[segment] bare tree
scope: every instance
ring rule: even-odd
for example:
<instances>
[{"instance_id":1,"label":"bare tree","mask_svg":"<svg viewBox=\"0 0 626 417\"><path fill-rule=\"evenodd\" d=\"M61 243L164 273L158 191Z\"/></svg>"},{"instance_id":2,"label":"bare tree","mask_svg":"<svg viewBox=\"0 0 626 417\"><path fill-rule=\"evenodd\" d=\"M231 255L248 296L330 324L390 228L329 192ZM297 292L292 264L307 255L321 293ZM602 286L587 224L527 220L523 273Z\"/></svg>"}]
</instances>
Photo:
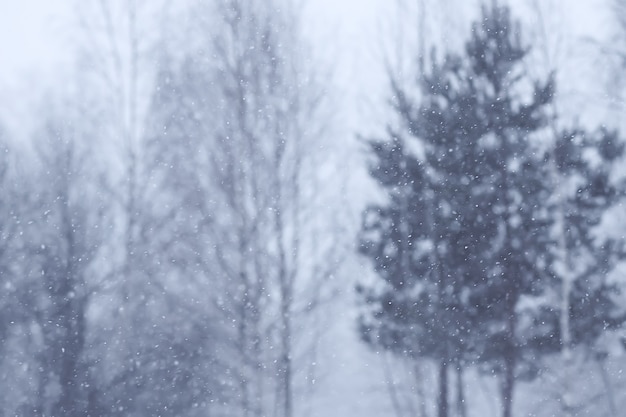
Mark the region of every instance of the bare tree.
<instances>
[{"instance_id":1,"label":"bare tree","mask_svg":"<svg viewBox=\"0 0 626 417\"><path fill-rule=\"evenodd\" d=\"M41 346L36 359L39 368L37 392L34 405L35 415L97 415L98 386L93 379L93 370L89 348L90 326L88 314L94 289L100 277L98 270L99 255L104 241L106 206L97 193L97 172L90 169L96 166L89 157L90 148L86 143L87 131L81 121L80 109L62 100L51 105L35 140L39 166L34 177L39 184L48 183L49 187L40 190L29 215L32 219L28 232L32 240L24 250L37 260L43 279L37 295L38 299L33 305L35 321L41 335ZM58 394L51 397L47 394L54 386Z\"/></svg>"},{"instance_id":2,"label":"bare tree","mask_svg":"<svg viewBox=\"0 0 626 417\"><path fill-rule=\"evenodd\" d=\"M338 269L346 240L326 238L324 233L341 233L326 199L332 194L322 183L323 176L332 174L333 164L324 159L324 124L319 121L325 99L319 77L306 64L306 48L299 32L299 9L289 1L273 3L274 11L239 0L202 4L195 13L198 28L192 35L205 42L190 40L186 44L201 45L180 66L164 70L159 78L157 112L162 118L153 125L164 127L151 136L152 178L174 203L159 211L178 229L175 258L180 268L184 267L189 277L197 277L212 289L210 297L226 333L227 350L217 360L218 368L229 372L223 376L231 393L223 393L231 413L256 416L272 413L289 417L304 407L307 375L313 372L307 361L315 351L308 326L316 321L314 312L333 294L327 284Z\"/></svg>"},{"instance_id":3,"label":"bare tree","mask_svg":"<svg viewBox=\"0 0 626 417\"><path fill-rule=\"evenodd\" d=\"M2 388L6 395L0 406L0 414L19 413L23 410L30 413L34 405L29 401L32 388L33 375L23 364L33 365L32 356L37 351L29 344L32 340L31 326L35 318L33 311L36 305L39 276L35 273L36 265L30 252L29 232L32 215L33 201L37 198L29 190L32 183L32 167L25 163L24 153L20 151L10 139L10 132L0 125L0 191L2 195L0 202L0 284L3 290L0 296L0 352L2 352Z\"/></svg>"}]
</instances>

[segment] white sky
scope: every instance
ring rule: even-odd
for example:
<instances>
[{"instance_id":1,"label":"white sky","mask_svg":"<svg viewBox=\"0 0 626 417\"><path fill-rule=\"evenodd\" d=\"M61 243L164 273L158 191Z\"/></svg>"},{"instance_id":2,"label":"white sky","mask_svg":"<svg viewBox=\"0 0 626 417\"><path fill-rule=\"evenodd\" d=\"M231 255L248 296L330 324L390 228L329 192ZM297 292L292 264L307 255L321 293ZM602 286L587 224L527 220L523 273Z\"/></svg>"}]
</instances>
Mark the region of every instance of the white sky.
<instances>
[{"instance_id":1,"label":"white sky","mask_svg":"<svg viewBox=\"0 0 626 417\"><path fill-rule=\"evenodd\" d=\"M74 0L0 0L0 94L6 95L24 84L32 86L33 81L43 81L71 59L71 48L67 44L69 38L67 23L71 18L71 10ZM340 64L349 66L341 70L357 77L356 81L373 70L372 62L380 46L377 39L384 25L384 14L388 14L397 0L309 0L308 5L316 30L318 48L342 58ZM567 4L567 11L574 14L576 21L570 32L593 33L605 27L601 10L608 0L537 0L540 4L547 1ZM509 0L514 6L531 3L532 0Z\"/></svg>"},{"instance_id":2,"label":"white sky","mask_svg":"<svg viewBox=\"0 0 626 417\"><path fill-rule=\"evenodd\" d=\"M21 127L22 121L31 118L39 98L46 87L63 82L63 76L71 72L74 47L71 36L73 21L73 7L77 0L0 0L0 119L11 129ZM317 54L330 61L331 70L339 80L340 95L353 97L361 86L381 84L374 79L380 79L380 72L373 61L375 49L381 47L374 41L381 28L377 23L383 10L394 0L308 0L307 9L309 17L306 22L315 39ZM365 106L361 99L355 99L357 106ZM353 119L359 118L354 111L354 116L350 115Z\"/></svg>"},{"instance_id":3,"label":"white sky","mask_svg":"<svg viewBox=\"0 0 626 417\"><path fill-rule=\"evenodd\" d=\"M73 0L0 0L0 88L6 88L30 75L45 76L69 59L71 50L67 46L67 23L71 18ZM370 26L368 20L375 19L377 9L384 3L379 0L346 0L342 1L314 0L309 8L312 12L321 16L322 32L337 32L348 39L357 37L364 27Z\"/></svg>"},{"instance_id":4,"label":"white sky","mask_svg":"<svg viewBox=\"0 0 626 417\"><path fill-rule=\"evenodd\" d=\"M334 93L339 97L346 134L353 136L355 132L368 135L384 127L387 108L387 83L382 60L384 38L393 39L393 32L399 30L390 21L398 16L394 8L398 3L415 4L418 0L307 0L306 30L313 36L316 55L324 59L335 77ZM78 0L0 0L0 120L19 136L27 135L25 128L37 113L36 108L46 87L64 82L64 75L70 73L74 47L72 37L73 6ZM536 2L549 9L551 4L566 14L563 18L567 26L564 30L566 40L577 47L573 55L582 55L584 62L573 60L562 72L577 73L578 81L561 83L558 90L564 95L571 91L576 96L566 100L571 108L586 115L606 108L602 87L589 82L599 74L589 73L590 60L581 49L580 37L606 33L608 26L608 0L507 0L517 12ZM429 25L447 36L451 33L465 34L465 28L458 28L457 22L476 10L471 6L481 0L426 0L427 4L436 5L450 14L431 21ZM581 87L587 90L596 89L592 93L578 94ZM597 64L590 70L598 72ZM402 33L411 32L411 26Z\"/></svg>"},{"instance_id":5,"label":"white sky","mask_svg":"<svg viewBox=\"0 0 626 417\"><path fill-rule=\"evenodd\" d=\"M63 23L70 13L70 1L64 0L0 0L0 76L1 84L6 87L8 83L18 82L22 76L41 75L69 57L67 55L68 50L63 46L64 32Z\"/></svg>"},{"instance_id":6,"label":"white sky","mask_svg":"<svg viewBox=\"0 0 626 417\"><path fill-rule=\"evenodd\" d=\"M67 58L67 49L64 44L64 25L69 18L74 0L0 0L0 85L5 85L7 81L15 81L16 74L44 71ZM364 32L369 32L369 36L380 28L380 16L396 2L393 0L309 0L309 9L320 17L321 31L335 32L344 39L333 39L339 43L358 42ZM607 0L556 0L564 3L580 18L575 31L595 30L602 29L602 22L598 21L599 11ZM514 5L530 2L527 0L511 0Z\"/></svg>"}]
</instances>

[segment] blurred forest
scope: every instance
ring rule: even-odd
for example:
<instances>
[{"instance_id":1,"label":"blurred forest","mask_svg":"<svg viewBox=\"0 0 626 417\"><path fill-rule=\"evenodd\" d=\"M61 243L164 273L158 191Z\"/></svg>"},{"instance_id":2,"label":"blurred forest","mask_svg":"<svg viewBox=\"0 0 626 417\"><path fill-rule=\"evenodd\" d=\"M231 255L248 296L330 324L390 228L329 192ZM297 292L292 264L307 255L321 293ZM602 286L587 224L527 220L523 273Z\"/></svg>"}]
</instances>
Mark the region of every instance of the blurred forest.
<instances>
[{"instance_id":1,"label":"blurred forest","mask_svg":"<svg viewBox=\"0 0 626 417\"><path fill-rule=\"evenodd\" d=\"M617 417L625 406L626 292L626 125L623 121L626 59L626 1L599 1L594 13L602 22L602 33L572 29L586 17L567 0L398 0L379 3L376 27L353 34L352 44L320 36L329 4L292 0L189 0L182 2L135 0L85 0L72 3L67 46L72 58L65 72L47 87L29 86L36 103L23 121L0 107L0 325L0 416L184 416L301 417L335 415L446 417L578 416Z\"/></svg>"}]
</instances>

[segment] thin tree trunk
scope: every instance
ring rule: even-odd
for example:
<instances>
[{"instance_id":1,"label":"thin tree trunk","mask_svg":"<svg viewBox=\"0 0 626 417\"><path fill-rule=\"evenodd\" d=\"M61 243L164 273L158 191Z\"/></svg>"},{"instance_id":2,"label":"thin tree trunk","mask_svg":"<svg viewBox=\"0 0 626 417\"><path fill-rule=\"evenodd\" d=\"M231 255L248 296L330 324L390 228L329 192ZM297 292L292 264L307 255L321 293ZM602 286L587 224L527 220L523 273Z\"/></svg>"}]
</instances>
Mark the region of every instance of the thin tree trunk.
<instances>
[{"instance_id":1,"label":"thin tree trunk","mask_svg":"<svg viewBox=\"0 0 626 417\"><path fill-rule=\"evenodd\" d=\"M416 392L418 397L419 411L419 417L426 417L427 414L426 409L426 405L425 401L426 395L425 396L423 377L422 370L419 363L416 363L414 367L414 373L416 388Z\"/></svg>"},{"instance_id":2,"label":"thin tree trunk","mask_svg":"<svg viewBox=\"0 0 626 417\"><path fill-rule=\"evenodd\" d=\"M458 417L466 417L467 415L465 396L464 388L463 375L463 369L460 363L457 366L457 373L456 377L457 387L457 405L456 403L457 409L457 413Z\"/></svg>"},{"instance_id":3,"label":"thin tree trunk","mask_svg":"<svg viewBox=\"0 0 626 417\"><path fill-rule=\"evenodd\" d=\"M515 332L516 322L514 310L515 303L511 303L511 310L509 313L507 335L509 345L504 357L504 370L502 390L502 401L503 417L512 417L513 398L515 381L516 352L515 347Z\"/></svg>"},{"instance_id":4,"label":"thin tree trunk","mask_svg":"<svg viewBox=\"0 0 626 417\"><path fill-rule=\"evenodd\" d=\"M392 408L396 417L404 417L398 394L396 388L391 369L389 362L389 359L387 355L383 355L383 368L385 379L386 384L391 401Z\"/></svg>"},{"instance_id":5,"label":"thin tree trunk","mask_svg":"<svg viewBox=\"0 0 626 417\"><path fill-rule=\"evenodd\" d=\"M248 322L246 314L249 294L244 290L240 308L238 328L238 342L243 364L241 368L239 377L242 411L242 415L245 417L249 416L250 404L248 366L248 337L247 326ZM242 269L239 274L242 288L246 288L247 276L244 270Z\"/></svg>"},{"instance_id":6,"label":"thin tree trunk","mask_svg":"<svg viewBox=\"0 0 626 417\"><path fill-rule=\"evenodd\" d=\"M291 355L292 351L291 340L291 303L292 294L291 286L291 282L289 282L285 268L285 255L281 245L281 284L281 296L280 319L282 323L281 336L281 355L280 360L282 393L283 395L283 417L291 417L293 413L292 398L292 370Z\"/></svg>"},{"instance_id":7,"label":"thin tree trunk","mask_svg":"<svg viewBox=\"0 0 626 417\"><path fill-rule=\"evenodd\" d=\"M514 362L515 361L508 357L505 360L505 369L503 385L502 392L502 397L503 417L511 417L512 415L513 394L514 382L514 374L513 372Z\"/></svg>"},{"instance_id":8,"label":"thin tree trunk","mask_svg":"<svg viewBox=\"0 0 626 417\"><path fill-rule=\"evenodd\" d=\"M136 251L135 232L137 221L137 202L138 178L136 146L137 92L137 78L138 42L136 30L136 4L134 0L128 3L128 43L130 47L130 53L128 73L128 91L127 96L123 103L128 105L127 109L122 109L123 118L121 122L123 127L126 150L126 179L127 183L126 210L125 248L123 298L123 302L128 303L133 297L131 276L134 272Z\"/></svg>"},{"instance_id":9,"label":"thin tree trunk","mask_svg":"<svg viewBox=\"0 0 626 417\"><path fill-rule=\"evenodd\" d=\"M419 76L421 80L426 74L425 69L426 41L425 37L426 29L426 9L425 0L419 0L418 23L418 66Z\"/></svg>"},{"instance_id":10,"label":"thin tree trunk","mask_svg":"<svg viewBox=\"0 0 626 417\"><path fill-rule=\"evenodd\" d=\"M53 309L55 317L55 323L62 331L59 356L56 364L60 391L59 396L52 408L52 415L57 416L65 416L69 417L81 414L81 395L83 389L80 372L80 360L84 354L86 325L85 320L85 313L86 301L83 294L71 294L79 292L82 282L78 268L78 251L75 232L76 222L73 216L74 211L70 201L71 188L69 173L73 171L73 154L71 146L63 153L63 165L58 168L62 170L61 188L59 191L62 239L66 246L64 268L55 271L58 286L51 295L55 304Z\"/></svg>"},{"instance_id":11,"label":"thin tree trunk","mask_svg":"<svg viewBox=\"0 0 626 417\"><path fill-rule=\"evenodd\" d=\"M573 360L570 315L571 301L571 295L574 277L573 277L566 237L567 229L565 210L566 210L566 201L563 189L564 185L560 174L557 167L556 155L554 152L552 158L553 182L557 194L556 223L558 232L558 256L562 263L563 273L561 279L562 287L559 323L561 338L561 354L563 361L563 380L561 397L562 401L562 411L565 417L572 416L572 374ZM552 123L552 133L557 138L559 133L555 124L556 123ZM553 104L553 109L555 116L557 113Z\"/></svg>"},{"instance_id":12,"label":"thin tree trunk","mask_svg":"<svg viewBox=\"0 0 626 417\"><path fill-rule=\"evenodd\" d=\"M445 359L440 362L439 367L439 381L438 404L438 417L448 417L448 363Z\"/></svg>"},{"instance_id":13,"label":"thin tree trunk","mask_svg":"<svg viewBox=\"0 0 626 417\"><path fill-rule=\"evenodd\" d=\"M610 377L604 365L604 358L596 358L595 360L598 366L601 376L605 390L605 393L610 413L608 414L612 417L617 417L617 410L614 392L610 379Z\"/></svg>"}]
</instances>

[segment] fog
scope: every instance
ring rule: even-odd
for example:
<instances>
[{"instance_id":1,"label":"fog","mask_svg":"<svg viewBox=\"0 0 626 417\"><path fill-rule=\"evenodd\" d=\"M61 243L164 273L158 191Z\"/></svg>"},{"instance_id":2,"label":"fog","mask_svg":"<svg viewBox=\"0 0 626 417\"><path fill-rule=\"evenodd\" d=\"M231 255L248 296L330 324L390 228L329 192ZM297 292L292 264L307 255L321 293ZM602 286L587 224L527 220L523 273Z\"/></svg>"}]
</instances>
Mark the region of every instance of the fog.
<instances>
[{"instance_id":1,"label":"fog","mask_svg":"<svg viewBox=\"0 0 626 417\"><path fill-rule=\"evenodd\" d=\"M626 403L624 375L626 260L624 78L626 47L626 8L620 1L512 0L297 1L189 0L178 2L137 0L25 1L0 5L0 228L0 388L0 416L182 416L305 417L352 415L409 417L618 416Z\"/></svg>"}]
</instances>

